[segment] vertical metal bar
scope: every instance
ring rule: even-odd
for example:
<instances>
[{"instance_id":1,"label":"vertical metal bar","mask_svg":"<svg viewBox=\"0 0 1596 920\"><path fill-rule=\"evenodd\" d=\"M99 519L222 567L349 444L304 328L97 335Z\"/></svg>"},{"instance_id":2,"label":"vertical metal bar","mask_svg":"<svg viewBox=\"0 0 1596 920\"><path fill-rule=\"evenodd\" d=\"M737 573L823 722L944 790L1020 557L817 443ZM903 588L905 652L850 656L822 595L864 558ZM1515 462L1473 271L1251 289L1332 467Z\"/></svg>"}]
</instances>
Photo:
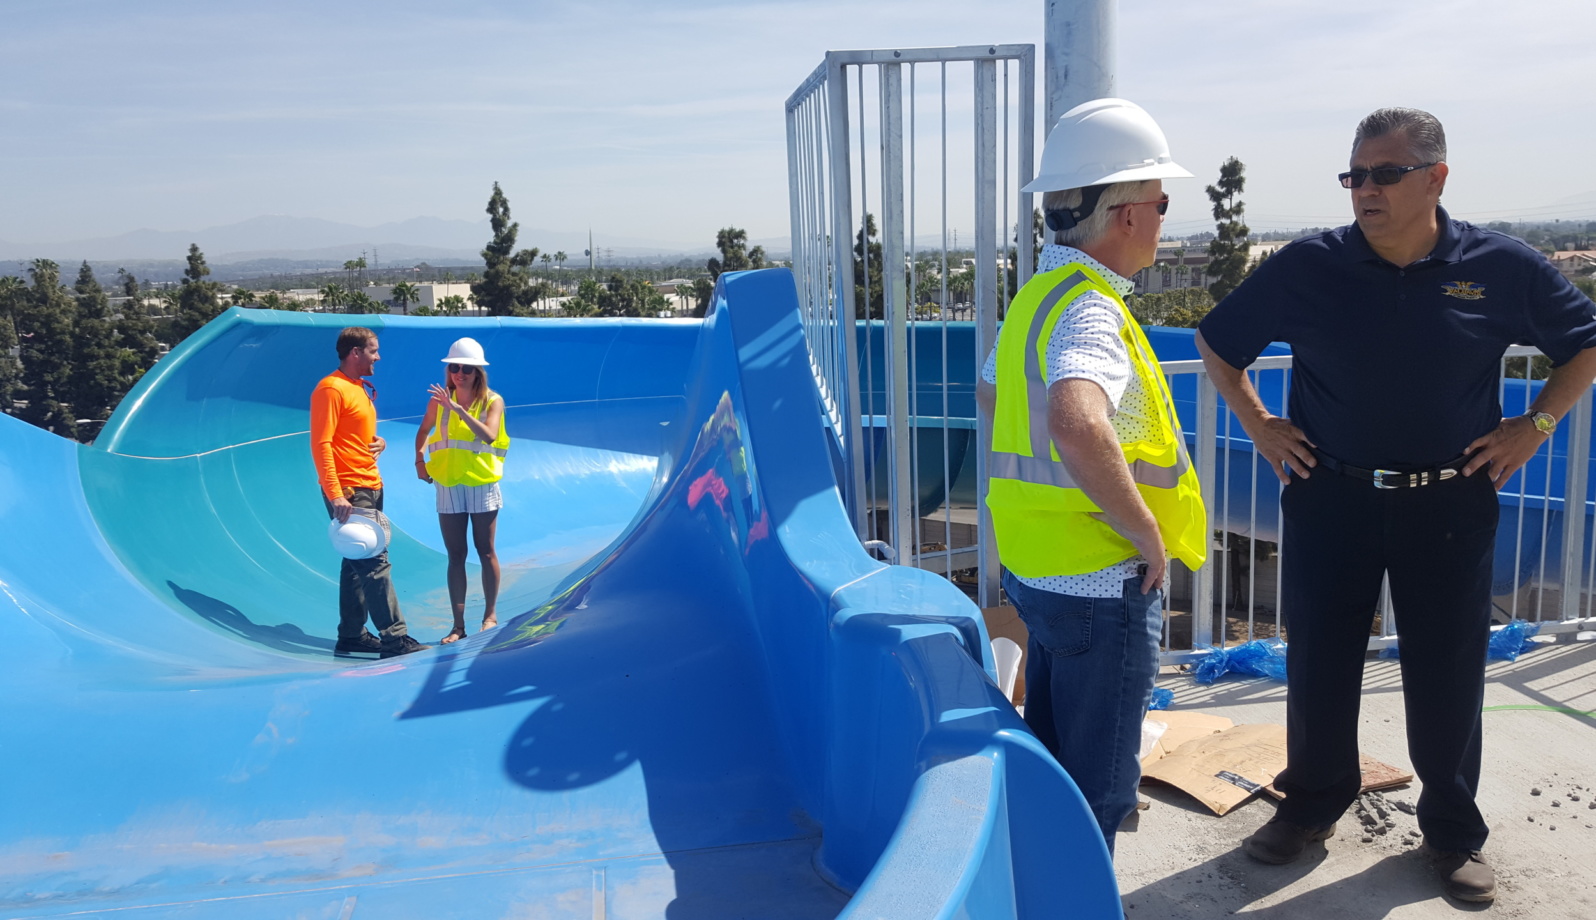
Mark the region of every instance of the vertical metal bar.
<instances>
[{"instance_id":1,"label":"vertical metal bar","mask_svg":"<svg viewBox=\"0 0 1596 920\"><path fill-rule=\"evenodd\" d=\"M1592 402L1591 392L1589 387L1565 418L1563 427L1566 431L1566 476L1564 487L1563 532L1561 575L1562 585L1559 618L1566 621L1578 618L1581 589L1581 568L1585 530L1585 497L1587 492Z\"/></svg>"},{"instance_id":2,"label":"vertical metal bar","mask_svg":"<svg viewBox=\"0 0 1596 920\"><path fill-rule=\"evenodd\" d=\"M951 579L953 571L953 551L951 485L952 477L948 470L950 463L948 449L949 381L948 326L949 298L948 275L948 234L947 93L947 63L942 61L939 68L940 114L940 232L939 312L941 319L942 361L944 372L943 406L944 470L944 499L945 507L944 540L947 577ZM984 454L984 444L978 442L974 449ZM978 457L978 469L984 469L984 459ZM984 362L984 355L976 354L977 362ZM980 524L977 518L977 542L979 543ZM985 495L983 485L977 495ZM978 366L976 380L980 379Z\"/></svg>"},{"instance_id":3,"label":"vertical metal bar","mask_svg":"<svg viewBox=\"0 0 1596 920\"><path fill-rule=\"evenodd\" d=\"M915 509L912 492L908 352L908 329L904 269L904 208L902 89L901 64L889 63L879 66L880 135L882 215L882 256L884 383L886 391L885 411L888 425L889 509L890 540L901 561L911 561Z\"/></svg>"},{"instance_id":4,"label":"vertical metal bar","mask_svg":"<svg viewBox=\"0 0 1596 920\"><path fill-rule=\"evenodd\" d=\"M975 359L978 373L997 336L997 315L995 274L996 262L996 64L991 58L974 62L975 258L974 300L975 328ZM999 562L990 515L986 505L989 475L985 446L991 442L988 423L977 419L977 491L979 508L978 547L979 576L978 603L983 608L996 606L999 595Z\"/></svg>"},{"instance_id":5,"label":"vertical metal bar","mask_svg":"<svg viewBox=\"0 0 1596 920\"><path fill-rule=\"evenodd\" d=\"M1211 516L1217 494L1215 476L1218 444L1217 440L1218 390L1205 371L1199 371L1195 431L1197 456L1196 463L1204 504ZM1192 648L1203 648L1213 644L1214 560L1211 548L1208 561L1193 573L1192 630ZM1212 542L1211 534L1204 534L1205 538Z\"/></svg>"},{"instance_id":6,"label":"vertical metal bar","mask_svg":"<svg viewBox=\"0 0 1596 920\"><path fill-rule=\"evenodd\" d=\"M1028 45L1020 57L1020 100L1018 161L1019 185L1028 184L1033 177L1035 145L1034 141L1035 119L1034 103L1035 89L1035 72L1034 49ZM1032 228L1034 204L1032 194L1023 192L1019 196L1019 208L1024 228L1019 234L1018 250L1017 287L1024 287L1034 272L1036 258Z\"/></svg>"},{"instance_id":7,"label":"vertical metal bar","mask_svg":"<svg viewBox=\"0 0 1596 920\"><path fill-rule=\"evenodd\" d=\"M845 505L861 540L867 540L863 507L864 479L864 454L862 439L856 325L854 321L857 311L851 271L843 271L851 263L852 221L851 181L848 155L849 149L846 69L834 54L828 52L826 89L828 102L829 164L831 175L832 224L831 231L833 302L839 305L838 318L846 391L837 395L847 429L845 457L849 480L844 492Z\"/></svg>"},{"instance_id":8,"label":"vertical metal bar","mask_svg":"<svg viewBox=\"0 0 1596 920\"><path fill-rule=\"evenodd\" d=\"M913 501L913 528L910 558L915 566L919 567L922 548L926 543L923 532L925 525L918 506L921 489L921 428L919 335L918 273L916 240L918 186L917 181L917 103L916 64L910 63L909 68L908 109L908 180L906 188L907 227L906 232L908 281L906 287L906 315L910 328L908 365L911 376L909 392L909 411L911 419L911 478L909 491Z\"/></svg>"}]
</instances>

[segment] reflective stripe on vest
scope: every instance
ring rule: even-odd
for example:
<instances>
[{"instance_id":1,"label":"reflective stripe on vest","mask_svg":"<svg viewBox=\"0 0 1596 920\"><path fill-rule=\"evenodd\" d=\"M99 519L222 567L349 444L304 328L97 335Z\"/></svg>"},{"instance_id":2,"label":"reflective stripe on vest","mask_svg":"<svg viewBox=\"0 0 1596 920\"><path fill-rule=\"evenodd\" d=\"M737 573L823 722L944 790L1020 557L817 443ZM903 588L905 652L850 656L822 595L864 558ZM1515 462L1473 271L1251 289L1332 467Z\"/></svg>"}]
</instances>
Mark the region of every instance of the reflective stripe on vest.
<instances>
[{"instance_id":1,"label":"reflective stripe on vest","mask_svg":"<svg viewBox=\"0 0 1596 920\"><path fill-rule=\"evenodd\" d=\"M473 453L488 453L501 458L507 456L507 448L500 448L475 440L470 441L447 439L427 443L429 460L433 454L441 450L450 449L457 449L469 451Z\"/></svg>"},{"instance_id":2,"label":"reflective stripe on vest","mask_svg":"<svg viewBox=\"0 0 1596 920\"><path fill-rule=\"evenodd\" d=\"M1092 290L1112 300L1122 316L1120 335L1135 374L1148 398L1159 405L1150 421L1158 432L1147 439L1119 443L1132 479L1158 524L1169 552L1193 568L1203 564L1209 540L1200 491L1179 424L1173 398L1149 344L1117 293L1093 272L1078 263L1034 278L1030 284L1047 285L1044 291L1020 291L1009 311L1010 336L1026 325L1021 355L1001 345L997 361L1000 385L988 466L990 485L987 499L1004 564L1021 576L1071 575L1094 571L1135 555L1135 548L1093 513L1099 510L1058 457L1048 424L1049 407L1043 341L1064 317L1055 314L1061 302ZM1023 373L1023 387L1014 387L1016 371ZM1016 427L1022 423L1027 429L1023 437Z\"/></svg>"},{"instance_id":3,"label":"reflective stripe on vest","mask_svg":"<svg viewBox=\"0 0 1596 920\"><path fill-rule=\"evenodd\" d=\"M503 458L508 454L509 440L502 411L499 421L498 435L491 444L479 440L466 423L451 410L441 407L425 446L427 474L436 482L447 487L462 485L480 486L499 481L503 473ZM469 407L475 417L479 410L483 416L491 404L480 401Z\"/></svg>"}]
</instances>

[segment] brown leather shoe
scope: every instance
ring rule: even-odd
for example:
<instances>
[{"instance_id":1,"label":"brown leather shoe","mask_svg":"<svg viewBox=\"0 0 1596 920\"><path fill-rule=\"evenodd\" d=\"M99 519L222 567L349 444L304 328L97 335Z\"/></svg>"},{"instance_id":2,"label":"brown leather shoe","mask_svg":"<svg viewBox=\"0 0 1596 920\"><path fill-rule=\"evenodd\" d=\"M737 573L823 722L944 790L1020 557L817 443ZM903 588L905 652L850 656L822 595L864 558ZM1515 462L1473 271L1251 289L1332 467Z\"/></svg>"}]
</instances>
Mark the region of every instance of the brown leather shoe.
<instances>
[{"instance_id":1,"label":"brown leather shoe","mask_svg":"<svg viewBox=\"0 0 1596 920\"><path fill-rule=\"evenodd\" d=\"M1334 836L1336 824L1318 828L1308 828L1277 818L1272 820L1242 842L1242 850L1253 859L1270 865L1283 865L1294 861L1302 855L1308 843L1324 840Z\"/></svg>"},{"instance_id":2,"label":"brown leather shoe","mask_svg":"<svg viewBox=\"0 0 1596 920\"><path fill-rule=\"evenodd\" d=\"M1494 900L1496 889L1494 870L1483 860L1480 851L1437 851L1436 867L1444 882L1447 894L1461 901L1470 902L1489 902Z\"/></svg>"}]
</instances>

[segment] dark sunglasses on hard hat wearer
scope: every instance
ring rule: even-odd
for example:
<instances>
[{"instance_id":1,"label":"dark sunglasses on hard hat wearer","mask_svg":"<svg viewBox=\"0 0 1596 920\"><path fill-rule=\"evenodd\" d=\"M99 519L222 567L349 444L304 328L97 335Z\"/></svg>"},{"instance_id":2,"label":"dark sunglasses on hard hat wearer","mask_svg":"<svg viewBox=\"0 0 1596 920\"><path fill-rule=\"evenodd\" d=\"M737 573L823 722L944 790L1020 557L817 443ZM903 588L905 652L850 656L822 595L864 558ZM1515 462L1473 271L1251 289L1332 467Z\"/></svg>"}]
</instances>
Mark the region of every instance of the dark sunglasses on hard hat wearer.
<instances>
[{"instance_id":1,"label":"dark sunglasses on hard hat wearer","mask_svg":"<svg viewBox=\"0 0 1596 920\"><path fill-rule=\"evenodd\" d=\"M1111 210L1144 204L1157 204L1157 213L1161 216L1166 215L1169 204L1169 197L1166 192L1160 199L1123 203L1110 206L1107 210Z\"/></svg>"},{"instance_id":2,"label":"dark sunglasses on hard hat wearer","mask_svg":"<svg viewBox=\"0 0 1596 920\"><path fill-rule=\"evenodd\" d=\"M477 370L476 366L455 364L450 363L447 367L448 373L455 374L474 374Z\"/></svg>"},{"instance_id":3,"label":"dark sunglasses on hard hat wearer","mask_svg":"<svg viewBox=\"0 0 1596 920\"><path fill-rule=\"evenodd\" d=\"M1407 166L1384 166L1366 170L1356 169L1339 174L1338 179L1344 188L1355 189L1361 187L1366 178L1372 178L1375 184L1383 186L1396 184L1409 172L1434 166L1436 162Z\"/></svg>"}]
</instances>

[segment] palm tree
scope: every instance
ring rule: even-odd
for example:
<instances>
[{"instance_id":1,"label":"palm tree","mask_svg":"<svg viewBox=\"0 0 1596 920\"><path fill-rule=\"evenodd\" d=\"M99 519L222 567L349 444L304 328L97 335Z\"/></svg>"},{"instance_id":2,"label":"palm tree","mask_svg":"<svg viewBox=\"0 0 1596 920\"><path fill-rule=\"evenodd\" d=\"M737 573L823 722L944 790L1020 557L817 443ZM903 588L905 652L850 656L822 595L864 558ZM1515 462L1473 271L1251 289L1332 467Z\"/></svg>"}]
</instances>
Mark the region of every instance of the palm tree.
<instances>
[{"instance_id":1,"label":"palm tree","mask_svg":"<svg viewBox=\"0 0 1596 920\"><path fill-rule=\"evenodd\" d=\"M242 287L236 287L230 295L231 304L235 306L244 306L253 301L253 293Z\"/></svg>"},{"instance_id":2,"label":"palm tree","mask_svg":"<svg viewBox=\"0 0 1596 920\"><path fill-rule=\"evenodd\" d=\"M401 282L393 287L391 294L391 300L400 307L407 316L409 312L408 305L420 301L420 293L416 286L408 282Z\"/></svg>"},{"instance_id":3,"label":"palm tree","mask_svg":"<svg viewBox=\"0 0 1596 920\"><path fill-rule=\"evenodd\" d=\"M545 272L546 276L549 275L549 268L550 264L553 260L553 256L548 253L543 253L541 257L542 261L544 264Z\"/></svg>"},{"instance_id":4,"label":"palm tree","mask_svg":"<svg viewBox=\"0 0 1596 920\"><path fill-rule=\"evenodd\" d=\"M319 288L319 292L325 312L331 312L348 302L348 291L342 286L333 281Z\"/></svg>"}]
</instances>

